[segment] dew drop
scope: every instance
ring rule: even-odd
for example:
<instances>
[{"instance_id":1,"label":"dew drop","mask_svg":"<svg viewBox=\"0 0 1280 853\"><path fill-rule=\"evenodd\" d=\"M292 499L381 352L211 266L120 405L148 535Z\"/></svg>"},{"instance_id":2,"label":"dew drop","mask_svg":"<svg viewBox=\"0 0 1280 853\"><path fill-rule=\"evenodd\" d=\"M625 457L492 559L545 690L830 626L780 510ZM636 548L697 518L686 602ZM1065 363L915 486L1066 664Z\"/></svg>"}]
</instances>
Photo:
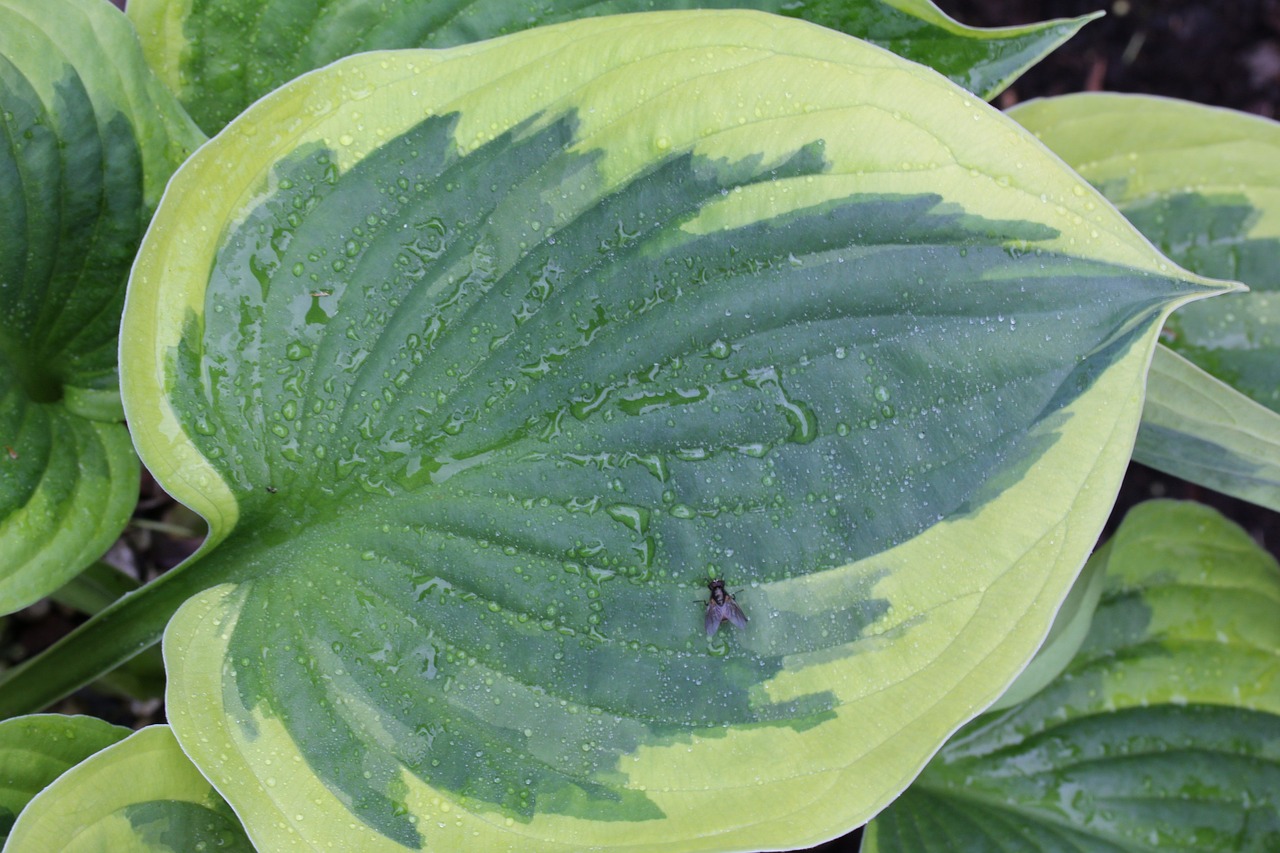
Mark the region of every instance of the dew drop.
<instances>
[{"instance_id":1,"label":"dew drop","mask_svg":"<svg viewBox=\"0 0 1280 853\"><path fill-rule=\"evenodd\" d=\"M650 518L650 510L643 507L627 504L613 504L606 508L608 515L623 524L634 532L643 535L648 529Z\"/></svg>"}]
</instances>

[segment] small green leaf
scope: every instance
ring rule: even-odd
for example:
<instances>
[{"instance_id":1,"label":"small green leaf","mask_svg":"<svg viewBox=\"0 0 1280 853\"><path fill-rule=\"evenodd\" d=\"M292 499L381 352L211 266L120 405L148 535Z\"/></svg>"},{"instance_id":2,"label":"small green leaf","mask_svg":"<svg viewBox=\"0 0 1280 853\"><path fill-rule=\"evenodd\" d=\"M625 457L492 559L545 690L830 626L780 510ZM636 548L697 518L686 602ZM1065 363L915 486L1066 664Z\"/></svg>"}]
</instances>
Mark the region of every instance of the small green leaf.
<instances>
[{"instance_id":1,"label":"small green leaf","mask_svg":"<svg viewBox=\"0 0 1280 853\"><path fill-rule=\"evenodd\" d=\"M1158 356L1136 459L1174 474L1274 508L1280 508L1275 472L1280 462L1280 246L1280 124L1255 116L1160 98L1091 94L1049 99L1021 104L1010 113L1097 187L1170 258L1200 274L1239 280L1251 290L1210 304L1183 307L1169 319L1160 339L1207 374L1201 374L1164 355ZM1210 375L1248 398L1236 399ZM1269 408L1269 413L1257 410L1250 400Z\"/></svg>"},{"instance_id":2,"label":"small green leaf","mask_svg":"<svg viewBox=\"0 0 1280 853\"><path fill-rule=\"evenodd\" d=\"M196 592L167 627L168 711L179 740L268 848L303 840L348 849L586 849L626 839L637 851L799 846L860 824L891 800L955 728L995 699L1038 646L1106 516L1128 458L1153 338L1168 309L1222 288L1172 267L1094 192L1007 118L931 71L828 29L753 12L705 12L591 19L448 50L363 54L301 78L256 104L179 171L135 264L124 328L125 401L141 453L167 490L211 520L211 546L155 593ZM751 622L706 636L703 601L708 577L725 578ZM282 766L297 768L286 787L269 784Z\"/></svg>"},{"instance_id":3,"label":"small green leaf","mask_svg":"<svg viewBox=\"0 0 1280 853\"><path fill-rule=\"evenodd\" d=\"M5 853L90 853L95 850L116 853L185 853L189 851L212 850L251 853L254 849L235 814L180 749L168 726L153 726L141 730L95 754L60 776L17 818Z\"/></svg>"},{"instance_id":4,"label":"small green leaf","mask_svg":"<svg viewBox=\"0 0 1280 853\"><path fill-rule=\"evenodd\" d=\"M1097 15L998 29L967 28L946 16L927 0L661 0L550 0L534 5L506 0L470 0L466 2L420 2L373 0L275 0L130 0L127 12L138 28L148 60L207 132L216 132L258 98L303 73L360 51L416 47L445 48L579 18L634 12L707 8L748 8L797 17L861 37L915 61L931 66L988 100Z\"/></svg>"},{"instance_id":5,"label":"small green leaf","mask_svg":"<svg viewBox=\"0 0 1280 853\"><path fill-rule=\"evenodd\" d=\"M1032 24L995 28L975 28L956 22L929 0L807 0L799 4L782 2L782 12L862 38L939 72L966 89L990 101L1025 72L1103 13L1099 11L1069 19L1058 19Z\"/></svg>"},{"instance_id":6,"label":"small green leaf","mask_svg":"<svg viewBox=\"0 0 1280 853\"><path fill-rule=\"evenodd\" d=\"M127 736L129 730L92 717L59 715L20 716L0 723L0 843L6 839L17 816L33 798L71 767Z\"/></svg>"},{"instance_id":7,"label":"small green leaf","mask_svg":"<svg viewBox=\"0 0 1280 853\"><path fill-rule=\"evenodd\" d=\"M1134 454L1142 463L1280 512L1280 416L1217 379L1166 347L1157 347L1148 378L1146 402Z\"/></svg>"},{"instance_id":8,"label":"small green leaf","mask_svg":"<svg viewBox=\"0 0 1280 853\"><path fill-rule=\"evenodd\" d=\"M0 0L0 242L0 523L0 611L9 612L42 597L101 555L118 534L137 499L138 463L121 420L116 371L117 332L128 271L149 216L171 171L203 138L148 68L126 17L101 0Z\"/></svg>"},{"instance_id":9,"label":"small green leaf","mask_svg":"<svg viewBox=\"0 0 1280 853\"><path fill-rule=\"evenodd\" d=\"M1023 704L982 717L958 731L905 794L867 827L863 852L980 850L1027 851L1062 850L1099 851L1141 850L1258 851L1280 848L1280 567L1248 534L1209 508L1190 503L1150 502L1132 510L1099 560L1105 562L1106 588L1085 642L1071 664L1052 684Z\"/></svg>"}]
</instances>

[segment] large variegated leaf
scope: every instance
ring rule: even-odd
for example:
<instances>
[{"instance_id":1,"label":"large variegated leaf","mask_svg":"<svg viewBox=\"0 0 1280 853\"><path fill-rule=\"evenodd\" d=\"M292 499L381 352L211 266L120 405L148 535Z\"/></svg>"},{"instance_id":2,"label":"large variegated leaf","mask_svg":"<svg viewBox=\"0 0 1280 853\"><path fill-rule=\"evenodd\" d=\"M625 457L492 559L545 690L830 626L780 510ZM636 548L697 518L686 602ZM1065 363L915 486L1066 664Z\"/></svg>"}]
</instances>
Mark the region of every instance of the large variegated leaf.
<instances>
[{"instance_id":1,"label":"large variegated leaf","mask_svg":"<svg viewBox=\"0 0 1280 853\"><path fill-rule=\"evenodd\" d=\"M1280 509L1280 307L1280 124L1254 116L1161 98L1110 95L1082 95L1028 102L1011 113L1104 193L1145 234L1170 257L1198 273L1243 281L1252 291L1178 311L1167 323L1162 342L1207 373L1201 373L1177 358L1159 354L1153 367L1155 377L1136 451L1138 460L1219 490Z\"/></svg>"},{"instance_id":2,"label":"large variegated leaf","mask_svg":"<svg viewBox=\"0 0 1280 853\"><path fill-rule=\"evenodd\" d=\"M131 0L127 11L140 32L149 61L206 130L215 133L253 101L300 74L360 51L416 47L449 47L572 19L631 12L708 8L746 8L795 16L870 40L911 59L933 67L968 89L990 99L1096 15L997 29L964 27L940 12L929 0L666 0L542 0L536 4L503 0L392 0L183 0Z\"/></svg>"},{"instance_id":3,"label":"large variegated leaf","mask_svg":"<svg viewBox=\"0 0 1280 853\"><path fill-rule=\"evenodd\" d=\"M1085 642L1065 671L1042 691L1016 707L978 719L958 732L908 791L867 827L863 853L925 853L962 850L1038 853L1048 850L1097 851L1266 851L1280 849L1280 574L1275 561L1242 530L1203 505L1154 502L1133 509L1099 560L1106 574L1106 588Z\"/></svg>"},{"instance_id":4,"label":"large variegated leaf","mask_svg":"<svg viewBox=\"0 0 1280 853\"><path fill-rule=\"evenodd\" d=\"M128 735L128 730L93 717L43 714L14 718L0 722L0 843L6 839L18 815L34 797L70 768Z\"/></svg>"},{"instance_id":5,"label":"large variegated leaf","mask_svg":"<svg viewBox=\"0 0 1280 853\"><path fill-rule=\"evenodd\" d=\"M167 726L151 726L103 749L62 775L30 804L18 819L3 853L100 853L175 853L179 851L226 851L236 853L254 851L233 811L187 758Z\"/></svg>"},{"instance_id":6,"label":"large variegated leaf","mask_svg":"<svg viewBox=\"0 0 1280 853\"><path fill-rule=\"evenodd\" d=\"M1129 454L1154 336L1171 307L1219 288L1166 263L1114 210L1015 124L929 70L827 29L741 11L596 18L454 49L364 54L304 77L255 105L176 174L135 266L125 317L125 402L142 455L169 491L211 520L211 546L157 589L149 608L218 582L182 607L165 633L169 716L182 746L237 810L258 846L356 849L707 850L794 846L846 831L889 803L955 728L995 699L1035 650L1103 523ZM724 577L751 622L706 636L703 602L708 578ZM146 590L90 623L138 633ZM57 654L87 653L93 626Z\"/></svg>"},{"instance_id":7,"label":"large variegated leaf","mask_svg":"<svg viewBox=\"0 0 1280 853\"><path fill-rule=\"evenodd\" d=\"M127 19L102 0L0 0L0 270L0 559L0 612L9 612L44 596L101 555L121 530L137 498L138 463L123 425L116 376L117 331L128 271L151 211L169 174L202 137L149 70Z\"/></svg>"}]
</instances>

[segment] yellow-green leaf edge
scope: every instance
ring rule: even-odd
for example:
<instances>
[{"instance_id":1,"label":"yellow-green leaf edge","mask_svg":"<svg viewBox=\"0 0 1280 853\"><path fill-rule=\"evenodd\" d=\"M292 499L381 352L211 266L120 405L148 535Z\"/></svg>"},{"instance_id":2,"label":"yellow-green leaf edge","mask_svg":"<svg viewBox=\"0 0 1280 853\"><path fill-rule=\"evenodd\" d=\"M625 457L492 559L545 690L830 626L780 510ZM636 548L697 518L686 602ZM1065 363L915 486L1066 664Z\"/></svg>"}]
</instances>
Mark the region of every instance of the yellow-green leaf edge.
<instances>
[{"instance_id":1,"label":"yellow-green leaf edge","mask_svg":"<svg viewBox=\"0 0 1280 853\"><path fill-rule=\"evenodd\" d=\"M229 807L181 750L169 727L161 725L145 728L95 754L66 772L34 799L15 824L4 853L91 853L99 850L114 853L157 853L179 849L251 850ZM205 816L197 819L199 841L183 832L193 814ZM129 816L131 809L136 819L144 808L145 823L137 826ZM187 849L173 846L178 841L192 844ZM175 809L170 823L166 810Z\"/></svg>"},{"instance_id":2,"label":"yellow-green leaf edge","mask_svg":"<svg viewBox=\"0 0 1280 853\"><path fill-rule=\"evenodd\" d=\"M973 27L962 23L949 15L930 0L883 0L886 4L906 13L957 34L970 35L990 35L996 33L1009 34L1030 32L1042 28L1045 22L989 28ZM1085 17L1089 19L1098 17L1098 12Z\"/></svg>"},{"instance_id":3,"label":"yellow-green leaf edge","mask_svg":"<svg viewBox=\"0 0 1280 853\"><path fill-rule=\"evenodd\" d=\"M278 158L306 139L322 140L338 153L340 170L429 114L460 110L455 138L464 152L489 140L537 105L580 103L592 85L562 80L563 90L547 92L532 69L546 63L589 81L622 51L647 43L665 47L644 73L672 73L676 49L755 63L757 104L723 107L704 92L683 91L679 112L654 112L648 138L610 139L610 110L583 111L581 138L611 150L601 168L616 181L640 168L658 151L688 150L720 156L789 150L815 113L815 136L833 107L861 120L866 133L830 141L826 154L849 173L839 177L865 191L943 191L974 180L993 191L983 214L998 219L1039 219L1062 229L1055 247L1182 278L1209 291L1220 287L1170 265L1099 196L1022 131L973 96L886 52L802 23L751 13L674 13L580 22L448 50L366 54L305 76L253 107L253 122L237 121L180 172L170 189L195 217L161 217L146 239L126 310L126 408L154 407L161 416L134 420L142 457L172 493L210 520L214 542L234 525L238 512L228 487L184 439L165 395L163 354L177 344L184 316L197 311L222 211L243 210L261 190L257 163ZM856 655L785 671L765 689L774 702L820 687L841 697L838 719L806 732L744 728L670 747L642 747L617 768L667 814L667 820L619 825L541 814L521 825L462 810L448 796L405 774L406 799L432 849L541 850L736 850L792 847L832 837L867 820L906 786L950 732L997 697L1038 646L1109 511L1136 429L1155 326L1055 424L1052 445L1026 476L964 520L940 526L886 553L805 580L805 597L822 587L834 595L875 571L894 606ZM223 685L225 645L236 617L233 585L199 594L180 610L165 635L169 715L181 742L242 816L254 840L265 849L402 849L354 821L347 808L314 778L278 721L257 716ZM928 645L893 642L925 616L951 636ZM912 145L866 151L861 140L889 127L907 128ZM711 229L735 222L733 205L710 208L695 226ZM799 66L830 81L820 92L787 85ZM928 82L932 98L895 98L895 84ZM496 50L525 51L530 67L485 61ZM968 581L961 591L937 585L939 565ZM499 85L504 97L474 103L473 92ZM808 201L800 192L775 204L779 212ZM792 116L776 138L768 118ZM608 51L585 36L618 39ZM931 126L947 134L946 146L927 131ZM785 581L769 594L786 597ZM926 708L912 719L903 708Z\"/></svg>"},{"instance_id":4,"label":"yellow-green leaf edge","mask_svg":"<svg viewBox=\"0 0 1280 853\"><path fill-rule=\"evenodd\" d=\"M126 737L130 731L95 717L59 714L36 714L13 718L0 722L0 819L5 825L0 831L0 843L7 839L11 822L36 795L70 768L102 749Z\"/></svg>"}]
</instances>

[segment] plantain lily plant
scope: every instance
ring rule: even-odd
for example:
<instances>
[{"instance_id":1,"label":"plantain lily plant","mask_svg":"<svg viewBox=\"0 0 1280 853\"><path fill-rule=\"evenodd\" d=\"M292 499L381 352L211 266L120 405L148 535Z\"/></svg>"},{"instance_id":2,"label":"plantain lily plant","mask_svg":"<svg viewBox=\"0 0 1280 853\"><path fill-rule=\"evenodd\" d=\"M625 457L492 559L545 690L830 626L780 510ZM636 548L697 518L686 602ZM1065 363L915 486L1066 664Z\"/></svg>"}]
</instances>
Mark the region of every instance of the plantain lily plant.
<instances>
[{"instance_id":1,"label":"plantain lily plant","mask_svg":"<svg viewBox=\"0 0 1280 853\"><path fill-rule=\"evenodd\" d=\"M139 464L209 524L201 550L163 577L114 600L57 645L0 675L0 822L8 850L783 850L814 844L864 825L866 850L1271 849L1280 844L1280 569L1246 534L1204 506L1159 501L1136 510L1109 543L1094 551L1131 457L1270 508L1280 508L1280 399L1276 395L1280 129L1268 121L1160 99L1083 96L1035 102L1003 115L985 102L1088 19L997 30L966 29L923 0L740 3L618 2L329 4L136 0L123 15L103 0L0 0L0 210L0 442L0 597L9 613L64 589L120 532L135 499ZM131 732L93 718L36 713L82 685L127 666L163 638L167 724Z\"/></svg>"}]
</instances>

